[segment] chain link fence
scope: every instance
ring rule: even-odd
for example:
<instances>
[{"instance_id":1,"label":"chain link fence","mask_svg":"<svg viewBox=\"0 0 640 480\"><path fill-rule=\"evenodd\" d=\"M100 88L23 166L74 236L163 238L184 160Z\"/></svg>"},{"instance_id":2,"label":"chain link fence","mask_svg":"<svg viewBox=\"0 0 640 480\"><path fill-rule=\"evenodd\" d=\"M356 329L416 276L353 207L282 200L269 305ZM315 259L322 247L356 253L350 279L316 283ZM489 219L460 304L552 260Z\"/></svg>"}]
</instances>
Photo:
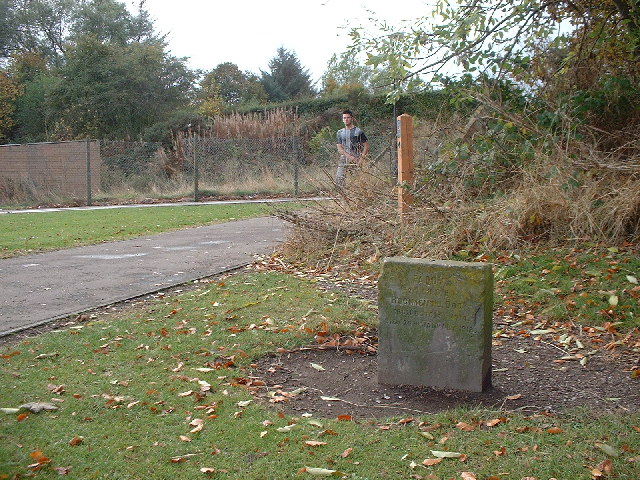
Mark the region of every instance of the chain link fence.
<instances>
[{"instance_id":1,"label":"chain link fence","mask_svg":"<svg viewBox=\"0 0 640 480\"><path fill-rule=\"evenodd\" d=\"M57 191L50 182L45 185L40 179L48 177L47 167L52 163L45 158L32 158L33 144L6 149L7 157L0 166L0 181L6 173L3 165L11 166L19 152L25 163L37 164L39 174L37 178L27 172L23 175L12 179L12 185L25 184L30 188L0 189L0 201L6 204L25 203L90 203L109 200L134 201L147 201L174 198L198 199L207 196L288 195L306 195L332 191L335 186L335 173L339 159L333 134L327 138L281 137L262 139L237 138L225 139L192 135L177 138L170 147L157 142L91 141L97 148L90 150L83 147L82 154L71 153L72 142L46 145L58 145L57 154L65 158L68 173L72 167L77 178L87 182L73 192ZM369 166L383 175L394 176L394 139L387 136L370 136ZM14 194L18 191L22 192L19 198Z\"/></svg>"},{"instance_id":2,"label":"chain link fence","mask_svg":"<svg viewBox=\"0 0 640 480\"><path fill-rule=\"evenodd\" d=\"M196 200L204 196L222 196L272 194L301 195L333 190L338 157L335 140L327 139L311 143L302 137L282 137L263 139L228 139L194 136L178 138L170 150L156 143L101 142L102 171L102 193L112 196L121 196L129 194L140 194L155 198L159 196L193 196ZM394 155L391 138L380 136L369 137L370 149L369 161L383 171L391 171Z\"/></svg>"}]
</instances>

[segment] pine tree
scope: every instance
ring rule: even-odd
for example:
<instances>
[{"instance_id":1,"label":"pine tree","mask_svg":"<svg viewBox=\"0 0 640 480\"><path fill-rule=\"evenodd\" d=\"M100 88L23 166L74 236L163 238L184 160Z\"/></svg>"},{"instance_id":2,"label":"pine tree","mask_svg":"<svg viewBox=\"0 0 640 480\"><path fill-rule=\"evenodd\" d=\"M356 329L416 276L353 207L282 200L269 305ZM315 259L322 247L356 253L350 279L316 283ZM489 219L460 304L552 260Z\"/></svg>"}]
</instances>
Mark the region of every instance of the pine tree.
<instances>
[{"instance_id":1,"label":"pine tree","mask_svg":"<svg viewBox=\"0 0 640 480\"><path fill-rule=\"evenodd\" d=\"M262 71L261 82L267 94L270 101L277 102L298 98L313 97L316 93L313 87L309 71L303 68L295 53L287 50L283 47L277 49L277 54L269 62L269 72Z\"/></svg>"}]
</instances>

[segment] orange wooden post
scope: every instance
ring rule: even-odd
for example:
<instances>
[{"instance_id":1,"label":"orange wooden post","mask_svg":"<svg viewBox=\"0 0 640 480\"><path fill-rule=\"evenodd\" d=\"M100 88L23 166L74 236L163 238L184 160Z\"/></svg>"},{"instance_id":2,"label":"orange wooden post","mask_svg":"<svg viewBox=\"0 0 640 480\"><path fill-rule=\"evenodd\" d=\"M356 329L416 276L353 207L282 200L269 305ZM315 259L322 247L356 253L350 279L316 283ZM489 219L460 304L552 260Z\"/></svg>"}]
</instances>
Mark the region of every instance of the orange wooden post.
<instances>
[{"instance_id":1,"label":"orange wooden post","mask_svg":"<svg viewBox=\"0 0 640 480\"><path fill-rule=\"evenodd\" d=\"M405 215L408 211L413 202L413 197L402 185L413 185L413 127L412 116L403 114L397 117L398 127L398 136L397 140L398 148L398 202L399 212L401 216Z\"/></svg>"}]
</instances>

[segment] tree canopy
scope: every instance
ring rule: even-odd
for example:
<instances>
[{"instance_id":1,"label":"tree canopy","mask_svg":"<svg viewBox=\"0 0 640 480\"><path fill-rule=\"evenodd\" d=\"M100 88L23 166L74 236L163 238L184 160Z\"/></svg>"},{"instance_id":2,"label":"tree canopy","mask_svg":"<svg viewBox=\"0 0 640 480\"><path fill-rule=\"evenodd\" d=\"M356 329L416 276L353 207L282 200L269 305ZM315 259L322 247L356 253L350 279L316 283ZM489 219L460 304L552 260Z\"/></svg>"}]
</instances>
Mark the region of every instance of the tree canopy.
<instances>
[{"instance_id":1,"label":"tree canopy","mask_svg":"<svg viewBox=\"0 0 640 480\"><path fill-rule=\"evenodd\" d=\"M17 141L35 141L89 137L116 138L137 137L160 117L188 104L196 74L187 68L185 60L173 57L167 52L164 37L156 32L142 0L136 13L131 13L123 2L111 0L1 0L0 11L6 20L0 30L0 54L5 66L5 75L19 86L20 94L4 94L5 99L12 98L11 123L4 121L5 130Z\"/></svg>"},{"instance_id":2,"label":"tree canopy","mask_svg":"<svg viewBox=\"0 0 640 480\"><path fill-rule=\"evenodd\" d=\"M466 72L481 71L499 78L509 76L534 84L540 77L534 67L562 52L558 73L579 69L589 64L599 63L597 75L637 70L640 57L640 2L636 0L491 0L438 0L430 16L422 16L397 28L377 20L378 34L370 35L362 28L354 28L351 33L355 50L367 52L368 63L375 65L385 61L389 63L397 79L405 81L417 75L425 75L431 80L434 75L453 70ZM455 64L459 65L457 69L450 68Z\"/></svg>"},{"instance_id":3,"label":"tree canopy","mask_svg":"<svg viewBox=\"0 0 640 480\"><path fill-rule=\"evenodd\" d=\"M466 85L486 89L475 99L506 108L506 98L519 99L510 103L530 122L529 127L546 129L556 135L558 127L567 126L566 138L594 138L597 150L617 148L629 140L628 134L615 132L633 131L639 125L640 85L640 1L632 0L437 0L432 16L421 16L396 28L383 21L373 22L378 28L374 35L362 28L352 29L353 53L365 53L370 65L389 64L395 87L388 97L392 102L413 78L421 77L432 85L447 85L453 81L475 76L475 85Z\"/></svg>"},{"instance_id":4,"label":"tree canopy","mask_svg":"<svg viewBox=\"0 0 640 480\"><path fill-rule=\"evenodd\" d=\"M266 94L259 78L251 72L242 72L236 64L230 62L226 62L218 65L204 76L200 83L201 89L201 102L200 111L209 118L242 105L263 103L266 99Z\"/></svg>"},{"instance_id":5,"label":"tree canopy","mask_svg":"<svg viewBox=\"0 0 640 480\"><path fill-rule=\"evenodd\" d=\"M308 69L304 69L301 64L295 53L287 50L283 47L279 47L276 54L268 63L269 72L262 71L261 81L269 100L273 102L279 102L287 100L313 96L315 93L310 75Z\"/></svg>"}]
</instances>

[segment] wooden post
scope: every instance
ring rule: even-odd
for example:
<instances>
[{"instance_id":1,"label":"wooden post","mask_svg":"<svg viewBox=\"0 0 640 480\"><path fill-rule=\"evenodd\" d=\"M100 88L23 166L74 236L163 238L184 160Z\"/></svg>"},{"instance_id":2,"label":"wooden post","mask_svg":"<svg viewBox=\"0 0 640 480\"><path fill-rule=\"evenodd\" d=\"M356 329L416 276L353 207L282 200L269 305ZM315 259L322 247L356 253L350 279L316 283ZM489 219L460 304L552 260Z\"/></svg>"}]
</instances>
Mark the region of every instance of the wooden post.
<instances>
[{"instance_id":1,"label":"wooden post","mask_svg":"<svg viewBox=\"0 0 640 480\"><path fill-rule=\"evenodd\" d=\"M397 133L398 156L398 204L400 216L404 216L408 211L413 202L413 197L402 185L413 185L413 127L412 116L403 114L397 117L398 135Z\"/></svg>"}]
</instances>

